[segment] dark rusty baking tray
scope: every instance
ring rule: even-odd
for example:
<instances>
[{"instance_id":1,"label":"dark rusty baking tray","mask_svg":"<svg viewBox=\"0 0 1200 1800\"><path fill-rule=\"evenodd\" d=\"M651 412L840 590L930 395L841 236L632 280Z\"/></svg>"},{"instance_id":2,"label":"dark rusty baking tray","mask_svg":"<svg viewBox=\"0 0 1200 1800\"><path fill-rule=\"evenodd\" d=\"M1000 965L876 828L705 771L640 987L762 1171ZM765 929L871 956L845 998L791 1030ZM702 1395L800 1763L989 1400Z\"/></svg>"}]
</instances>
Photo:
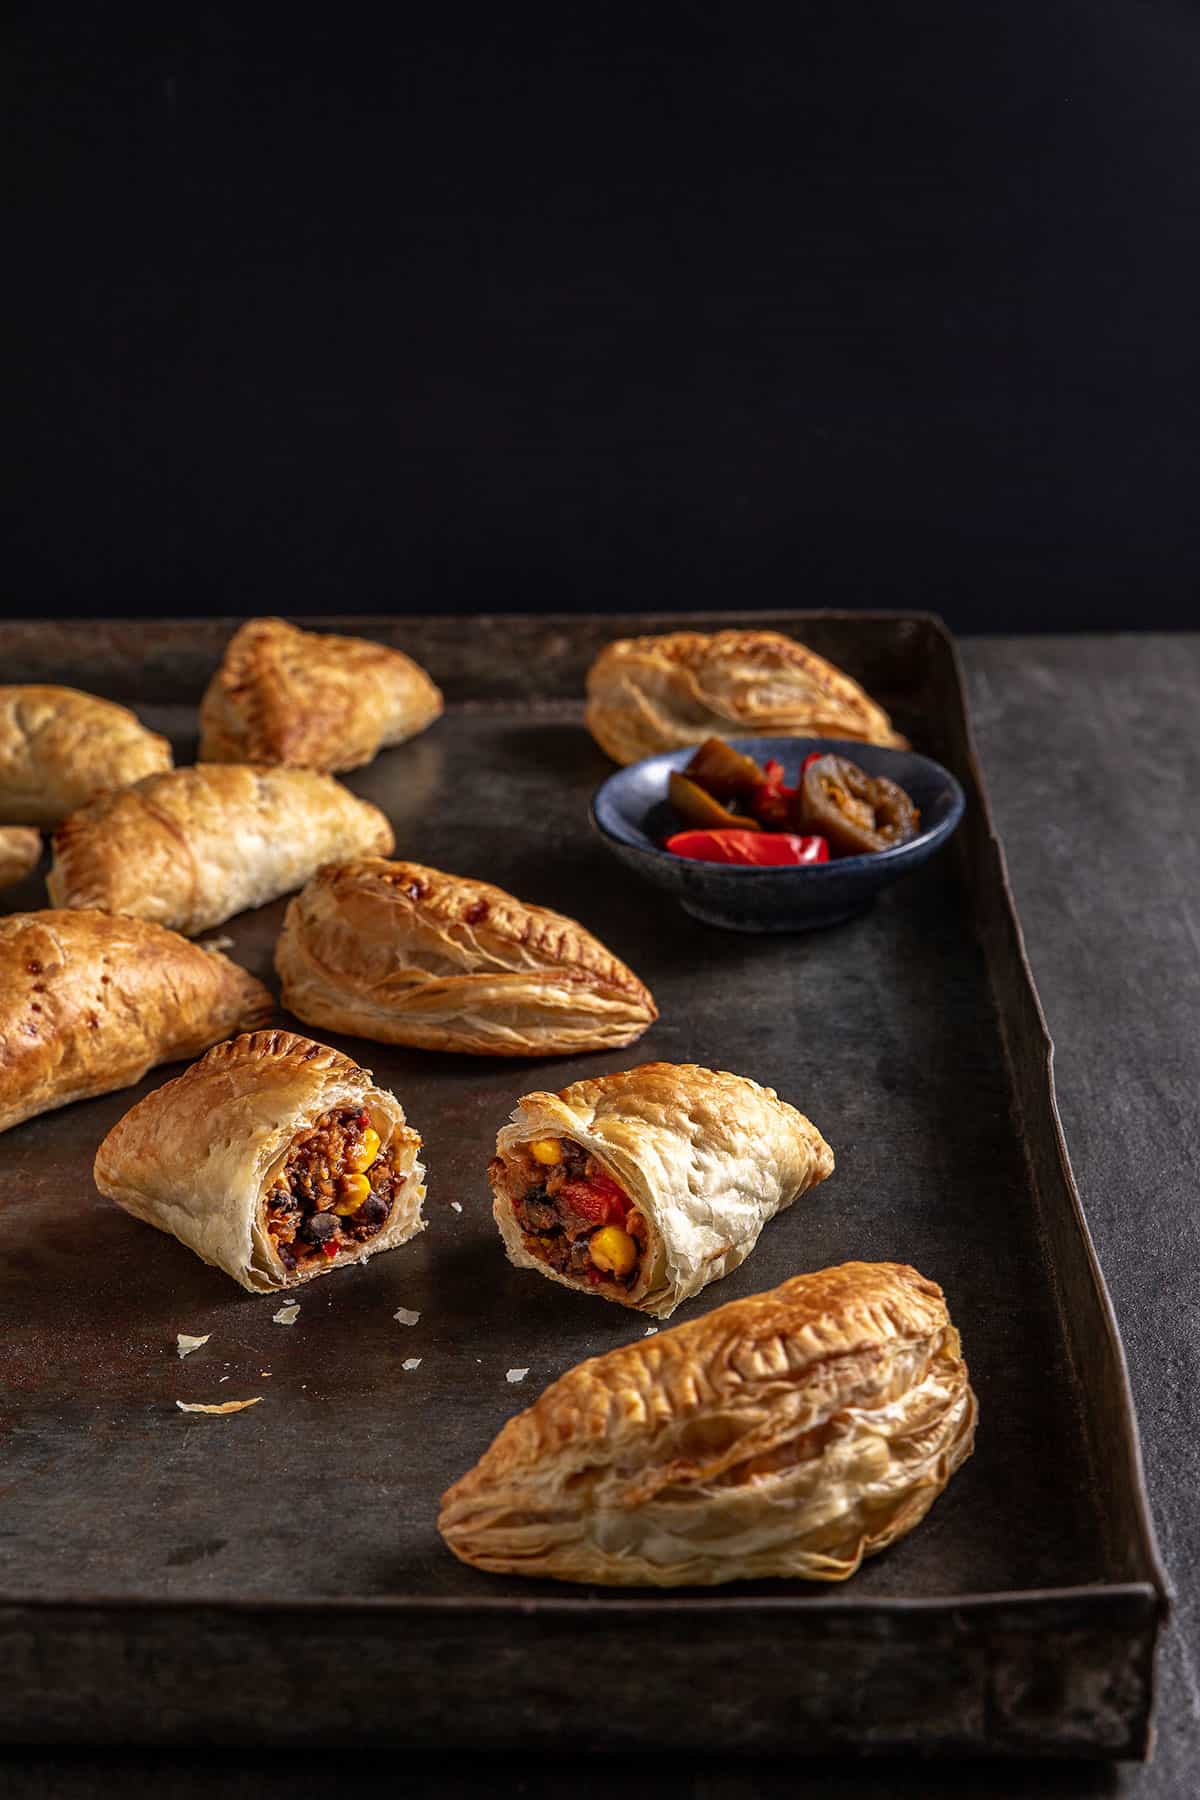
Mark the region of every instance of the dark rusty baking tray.
<instances>
[{"instance_id":1,"label":"dark rusty baking tray","mask_svg":"<svg viewBox=\"0 0 1200 1800\"><path fill-rule=\"evenodd\" d=\"M582 918L653 985L663 1017L642 1043L621 1056L523 1062L443 1057L336 1039L398 1093L426 1141L431 1229L414 1245L305 1288L294 1328L271 1323L278 1300L254 1297L97 1197L89 1177L94 1146L130 1103L165 1078L34 1120L0 1138L3 1250L0 1260L0 1735L15 1741L228 1742L820 1751L1143 1756L1148 1744L1155 1642L1166 1606L1120 1343L1070 1171L1056 1112L1047 1038L973 751L956 656L938 621L918 615L738 615L736 622L789 628L863 679L920 747L954 768L969 798L957 844L851 924L809 937L740 937L701 926L626 873L588 832L587 799L610 766L579 725L587 662L612 635L681 625L681 619L452 618L340 622L416 653L446 689L447 718L348 781L392 816L401 855L488 878ZM813 1115L838 1152L837 1175L771 1226L744 1267L680 1311L680 1320L808 1269L852 1257L909 1259L947 1289L981 1401L978 1449L922 1527L841 1589L767 1583L678 1595L599 1592L485 1577L454 1562L434 1532L437 1497L514 1411L574 1361L640 1336L646 1321L509 1268L490 1219L485 1169L495 1130L521 1092L652 1057L718 1063L770 1083ZM201 621L166 625L36 623L0 625L0 680L60 680L133 703L191 759L197 701L231 626ZM231 922L232 954L267 980L283 902ZM264 1404L230 1418L183 1416L174 1401L265 1394ZM9 911L44 903L38 877L0 897ZM207 1348L180 1363L176 1332L212 1333ZM393 1322L398 1306L421 1310L415 1329Z\"/></svg>"}]
</instances>

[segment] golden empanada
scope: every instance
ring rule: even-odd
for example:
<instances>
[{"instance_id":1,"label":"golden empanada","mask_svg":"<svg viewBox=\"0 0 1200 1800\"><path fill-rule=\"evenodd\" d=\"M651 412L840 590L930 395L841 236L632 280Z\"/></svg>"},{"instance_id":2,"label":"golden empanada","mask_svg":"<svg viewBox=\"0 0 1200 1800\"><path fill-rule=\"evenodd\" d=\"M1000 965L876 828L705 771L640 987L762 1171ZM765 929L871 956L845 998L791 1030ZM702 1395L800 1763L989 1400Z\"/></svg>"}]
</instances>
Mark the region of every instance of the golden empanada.
<instances>
[{"instance_id":1,"label":"golden empanada","mask_svg":"<svg viewBox=\"0 0 1200 1800\"><path fill-rule=\"evenodd\" d=\"M301 886L326 862L358 854L390 852L394 842L391 826L379 808L357 797L330 775L306 769L206 764L152 776L115 795L105 797L67 818L53 838L53 866L47 884L52 903L65 907L94 907L151 920L191 936Z\"/></svg>"},{"instance_id":2,"label":"golden empanada","mask_svg":"<svg viewBox=\"0 0 1200 1800\"><path fill-rule=\"evenodd\" d=\"M812 1273L572 1368L502 1430L482 1459L443 1496L438 1529L455 1556L484 1570L615 1586L690 1586L775 1577L839 1581L917 1525L972 1449L977 1406L941 1289L908 1266L854 1262Z\"/></svg>"},{"instance_id":3,"label":"golden empanada","mask_svg":"<svg viewBox=\"0 0 1200 1800\"><path fill-rule=\"evenodd\" d=\"M0 916L0 1131L52 1108L134 1084L155 1065L194 1056L223 1037L265 1023L273 1007L268 989L238 965L152 923L93 911L43 911Z\"/></svg>"},{"instance_id":4,"label":"golden empanada","mask_svg":"<svg viewBox=\"0 0 1200 1800\"><path fill-rule=\"evenodd\" d=\"M497 1156L489 1167L496 1221L511 1261L569 1286L662 1318L748 1257L767 1221L834 1170L833 1153L813 1123L753 1080L696 1066L654 1063L577 1083L558 1093L527 1094L497 1138Z\"/></svg>"},{"instance_id":5,"label":"golden empanada","mask_svg":"<svg viewBox=\"0 0 1200 1800\"><path fill-rule=\"evenodd\" d=\"M422 668L403 653L367 640L305 631L276 618L259 618L243 624L228 645L220 668L211 680L201 705L200 761L285 764L334 771L349 770L370 762L381 748L401 743L429 726L443 711L443 696Z\"/></svg>"},{"instance_id":6,"label":"golden empanada","mask_svg":"<svg viewBox=\"0 0 1200 1800\"><path fill-rule=\"evenodd\" d=\"M41 852L41 837L37 830L19 826L7 827L0 826L0 889L15 885L36 868Z\"/></svg>"},{"instance_id":7,"label":"golden empanada","mask_svg":"<svg viewBox=\"0 0 1200 1800\"><path fill-rule=\"evenodd\" d=\"M650 755L698 743L711 735L837 737L905 748L906 740L894 731L886 713L847 675L800 643L778 632L734 629L708 634L687 631L615 641L602 651L588 672L586 723L596 741L617 763L628 764Z\"/></svg>"},{"instance_id":8,"label":"golden empanada","mask_svg":"<svg viewBox=\"0 0 1200 1800\"><path fill-rule=\"evenodd\" d=\"M370 1073L339 1052L285 1030L252 1033L215 1046L203 1059L134 1107L107 1135L95 1156L96 1187L128 1212L176 1238L254 1293L288 1287L406 1242L423 1229L424 1170L417 1159L421 1141L393 1095L373 1085Z\"/></svg>"},{"instance_id":9,"label":"golden empanada","mask_svg":"<svg viewBox=\"0 0 1200 1800\"><path fill-rule=\"evenodd\" d=\"M43 685L0 686L0 823L51 826L102 793L117 790L147 775L173 766L170 743L147 729L128 708L71 688Z\"/></svg>"},{"instance_id":10,"label":"golden empanada","mask_svg":"<svg viewBox=\"0 0 1200 1800\"><path fill-rule=\"evenodd\" d=\"M562 1054L628 1045L658 1017L652 996L632 972L574 920L519 900L495 886L410 863L368 859L322 870L289 906L275 956L286 1006L308 1024L385 1042L446 1051L519 1056Z\"/></svg>"}]
</instances>

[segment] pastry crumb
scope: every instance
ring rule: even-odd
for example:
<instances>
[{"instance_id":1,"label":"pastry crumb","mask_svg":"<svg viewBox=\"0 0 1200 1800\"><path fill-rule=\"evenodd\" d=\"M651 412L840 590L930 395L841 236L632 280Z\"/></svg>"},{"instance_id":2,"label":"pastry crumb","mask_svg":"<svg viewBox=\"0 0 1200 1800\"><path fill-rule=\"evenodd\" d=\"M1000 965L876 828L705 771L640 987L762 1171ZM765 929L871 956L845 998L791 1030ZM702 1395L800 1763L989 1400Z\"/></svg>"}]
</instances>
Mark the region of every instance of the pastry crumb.
<instances>
[{"instance_id":1,"label":"pastry crumb","mask_svg":"<svg viewBox=\"0 0 1200 1800\"><path fill-rule=\"evenodd\" d=\"M229 1375L225 1375L219 1378L218 1384L222 1384L230 1379Z\"/></svg>"},{"instance_id":2,"label":"pastry crumb","mask_svg":"<svg viewBox=\"0 0 1200 1800\"><path fill-rule=\"evenodd\" d=\"M529 1373L528 1368L509 1368L506 1373L506 1380L511 1384L516 1384L522 1382Z\"/></svg>"},{"instance_id":3,"label":"pastry crumb","mask_svg":"<svg viewBox=\"0 0 1200 1800\"><path fill-rule=\"evenodd\" d=\"M650 1327L645 1330L643 1336L648 1337L657 1334L658 1328L656 1327Z\"/></svg>"},{"instance_id":4,"label":"pastry crumb","mask_svg":"<svg viewBox=\"0 0 1200 1800\"><path fill-rule=\"evenodd\" d=\"M420 1366L423 1359L419 1357L411 1357L404 1360L401 1367L406 1371L411 1371L416 1369Z\"/></svg>"},{"instance_id":5,"label":"pastry crumb","mask_svg":"<svg viewBox=\"0 0 1200 1800\"><path fill-rule=\"evenodd\" d=\"M228 1401L217 1404L193 1403L176 1400L175 1404L179 1410L186 1413L213 1414L229 1414L243 1410L261 1402L262 1396L242 1400Z\"/></svg>"},{"instance_id":6,"label":"pastry crumb","mask_svg":"<svg viewBox=\"0 0 1200 1800\"><path fill-rule=\"evenodd\" d=\"M462 1203L455 1201L450 1202L451 1209L461 1214L463 1210Z\"/></svg>"},{"instance_id":7,"label":"pastry crumb","mask_svg":"<svg viewBox=\"0 0 1200 1800\"><path fill-rule=\"evenodd\" d=\"M273 1315L272 1322L285 1326L293 1325L299 1315L300 1307L298 1303L293 1302L283 1306Z\"/></svg>"},{"instance_id":8,"label":"pastry crumb","mask_svg":"<svg viewBox=\"0 0 1200 1800\"><path fill-rule=\"evenodd\" d=\"M199 940L198 947L208 952L224 952L234 948L235 941L232 937L222 934L211 938Z\"/></svg>"},{"instance_id":9,"label":"pastry crumb","mask_svg":"<svg viewBox=\"0 0 1200 1800\"><path fill-rule=\"evenodd\" d=\"M421 1316L420 1311L401 1307L394 1312L393 1317L396 1322L406 1326L415 1326L419 1321Z\"/></svg>"},{"instance_id":10,"label":"pastry crumb","mask_svg":"<svg viewBox=\"0 0 1200 1800\"><path fill-rule=\"evenodd\" d=\"M201 1347L210 1340L211 1334L196 1336L184 1333L179 1333L176 1338L177 1352L178 1357L182 1359Z\"/></svg>"}]
</instances>

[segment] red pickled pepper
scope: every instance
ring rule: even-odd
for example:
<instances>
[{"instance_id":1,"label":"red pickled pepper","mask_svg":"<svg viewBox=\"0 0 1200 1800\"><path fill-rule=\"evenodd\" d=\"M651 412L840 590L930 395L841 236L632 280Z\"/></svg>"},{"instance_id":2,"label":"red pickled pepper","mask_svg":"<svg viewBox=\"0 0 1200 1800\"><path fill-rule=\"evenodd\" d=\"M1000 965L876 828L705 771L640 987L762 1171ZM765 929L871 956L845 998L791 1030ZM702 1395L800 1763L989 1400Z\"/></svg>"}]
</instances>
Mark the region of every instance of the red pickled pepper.
<instances>
[{"instance_id":1,"label":"red pickled pepper","mask_svg":"<svg viewBox=\"0 0 1200 1800\"><path fill-rule=\"evenodd\" d=\"M692 830L675 834L667 839L665 846L668 851L692 860L749 866L799 866L829 862L828 840L818 835L804 836L781 832L760 832L727 829L710 831Z\"/></svg>"}]
</instances>

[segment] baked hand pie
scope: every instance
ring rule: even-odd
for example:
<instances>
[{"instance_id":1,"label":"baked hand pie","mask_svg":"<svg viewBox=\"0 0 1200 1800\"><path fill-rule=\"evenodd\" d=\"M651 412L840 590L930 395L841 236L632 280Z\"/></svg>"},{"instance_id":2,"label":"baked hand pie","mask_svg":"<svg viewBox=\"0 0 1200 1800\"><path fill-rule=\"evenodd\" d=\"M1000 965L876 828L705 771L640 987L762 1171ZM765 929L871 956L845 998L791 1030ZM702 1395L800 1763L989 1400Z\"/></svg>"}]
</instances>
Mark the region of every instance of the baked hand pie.
<instances>
[{"instance_id":1,"label":"baked hand pie","mask_svg":"<svg viewBox=\"0 0 1200 1800\"><path fill-rule=\"evenodd\" d=\"M93 911L42 911L0 916L0 1131L60 1106L134 1084L157 1064L194 1056L218 1040L266 1022L274 1008L268 989L238 965L152 923Z\"/></svg>"},{"instance_id":2,"label":"baked hand pie","mask_svg":"<svg viewBox=\"0 0 1200 1800\"><path fill-rule=\"evenodd\" d=\"M424 730L443 712L443 696L422 668L402 653L368 640L304 631L276 617L248 620L234 635L201 703L201 762L261 762L344 772L370 762L381 748L396 745Z\"/></svg>"},{"instance_id":3,"label":"baked hand pie","mask_svg":"<svg viewBox=\"0 0 1200 1800\"><path fill-rule=\"evenodd\" d=\"M100 794L129 785L147 775L173 766L169 741L145 729L132 711L115 703L70 688L44 685L0 686L0 822L50 827Z\"/></svg>"},{"instance_id":4,"label":"baked hand pie","mask_svg":"<svg viewBox=\"0 0 1200 1800\"><path fill-rule=\"evenodd\" d=\"M852 1263L800 1276L690 1322L575 1366L507 1424L477 1464L443 1495L438 1530L457 1558L489 1571L615 1586L711 1586L735 1580L785 1577L838 1582L917 1525L973 1448L977 1404L941 1288L905 1265Z\"/></svg>"},{"instance_id":5,"label":"baked hand pie","mask_svg":"<svg viewBox=\"0 0 1200 1800\"><path fill-rule=\"evenodd\" d=\"M652 996L633 973L588 932L568 917L520 901L497 887L412 863L366 859L322 870L289 906L275 956L286 1008L310 1025L393 1044L490 1055L541 1056L624 1046L639 1038L658 1015Z\"/></svg>"},{"instance_id":6,"label":"baked hand pie","mask_svg":"<svg viewBox=\"0 0 1200 1800\"><path fill-rule=\"evenodd\" d=\"M327 774L305 769L210 764L179 769L147 778L70 816L55 834L48 891L55 906L96 908L151 920L191 936L250 908L260 906L304 884L324 862L353 855L391 851L395 839L385 815Z\"/></svg>"},{"instance_id":7,"label":"baked hand pie","mask_svg":"<svg viewBox=\"0 0 1200 1800\"><path fill-rule=\"evenodd\" d=\"M259 1031L216 1046L199 1062L136 1105L106 1136L94 1162L97 1189L132 1214L169 1234L253 1293L289 1287L404 1243L423 1230L424 1171L418 1159L421 1139L406 1123L401 1104L347 1056L289 1031Z\"/></svg>"},{"instance_id":8,"label":"baked hand pie","mask_svg":"<svg viewBox=\"0 0 1200 1800\"><path fill-rule=\"evenodd\" d=\"M526 1094L497 1138L497 1155L489 1167L496 1222L511 1262L574 1288L661 1318L745 1261L768 1220L834 1171L834 1154L813 1123L751 1079L691 1065L652 1063L624 1072L580 1081L559 1092Z\"/></svg>"},{"instance_id":9,"label":"baked hand pie","mask_svg":"<svg viewBox=\"0 0 1200 1800\"><path fill-rule=\"evenodd\" d=\"M708 634L687 631L615 641L598 655L587 675L586 725L597 742L617 763L628 764L650 755L699 743L710 736L791 735L851 739L904 748L908 742L893 729L887 714L847 675L800 643L778 632L734 629Z\"/></svg>"},{"instance_id":10,"label":"baked hand pie","mask_svg":"<svg viewBox=\"0 0 1200 1800\"><path fill-rule=\"evenodd\" d=\"M15 885L36 867L41 855L41 836L35 829L22 827L0 827L0 889Z\"/></svg>"}]
</instances>

